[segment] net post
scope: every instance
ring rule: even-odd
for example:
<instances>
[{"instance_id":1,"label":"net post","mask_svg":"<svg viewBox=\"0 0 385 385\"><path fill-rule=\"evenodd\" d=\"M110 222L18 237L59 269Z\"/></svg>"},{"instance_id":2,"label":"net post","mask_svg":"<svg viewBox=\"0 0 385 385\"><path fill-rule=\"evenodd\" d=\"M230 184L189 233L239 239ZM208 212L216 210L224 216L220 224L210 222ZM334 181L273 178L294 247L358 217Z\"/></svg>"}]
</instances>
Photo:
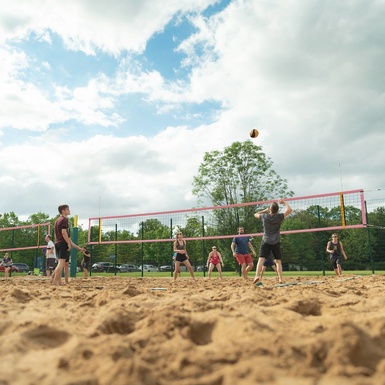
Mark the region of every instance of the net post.
<instances>
[{"instance_id":1,"label":"net post","mask_svg":"<svg viewBox=\"0 0 385 385\"><path fill-rule=\"evenodd\" d=\"M93 259L93 255L94 245L91 245L90 248L91 248L90 252L90 256L89 271L89 275L91 278L92 274L92 269ZM92 230L92 227L91 228Z\"/></svg>"},{"instance_id":2,"label":"net post","mask_svg":"<svg viewBox=\"0 0 385 385\"><path fill-rule=\"evenodd\" d=\"M367 213L366 202L364 198L364 192L362 189L360 192L361 207L362 217L362 223L365 227L367 224Z\"/></svg>"},{"instance_id":3,"label":"net post","mask_svg":"<svg viewBox=\"0 0 385 385\"><path fill-rule=\"evenodd\" d=\"M39 248L40 244L40 224L38 224L37 233L37 248Z\"/></svg>"},{"instance_id":4,"label":"net post","mask_svg":"<svg viewBox=\"0 0 385 385\"><path fill-rule=\"evenodd\" d=\"M372 269L372 274L375 274L374 268L374 264L373 255L371 249L371 245L370 228L371 227L367 226L367 234L369 253L371 269ZM364 201L365 211L366 220L366 224L368 223L367 208L366 210L367 204L366 206L366 201Z\"/></svg>"},{"instance_id":5,"label":"net post","mask_svg":"<svg viewBox=\"0 0 385 385\"><path fill-rule=\"evenodd\" d=\"M40 224L38 224L37 231L37 240L36 255L38 255L40 247ZM46 266L47 261L44 255L43 262L43 266L41 267L45 268Z\"/></svg>"},{"instance_id":6,"label":"net post","mask_svg":"<svg viewBox=\"0 0 385 385\"><path fill-rule=\"evenodd\" d=\"M115 272L114 274L116 277L117 273L117 262L118 256L117 243L115 243L114 246L115 257L114 260L114 270ZM117 241L118 237L118 225L116 222L115 227L115 241Z\"/></svg>"},{"instance_id":7,"label":"net post","mask_svg":"<svg viewBox=\"0 0 385 385\"><path fill-rule=\"evenodd\" d=\"M320 232L318 232L319 236L320 252L320 254L322 262L322 272L324 277L326 275L325 268L325 259L324 254L322 251L323 246L322 245L322 233ZM320 207L321 206L317 205L317 213L318 225L319 229L321 226L320 211Z\"/></svg>"},{"instance_id":8,"label":"net post","mask_svg":"<svg viewBox=\"0 0 385 385\"><path fill-rule=\"evenodd\" d=\"M144 275L144 243L142 242L141 245L141 277L145 276ZM144 240L144 223L142 220L141 225L141 237L142 241Z\"/></svg>"},{"instance_id":9,"label":"net post","mask_svg":"<svg viewBox=\"0 0 385 385\"><path fill-rule=\"evenodd\" d=\"M340 197L340 201L341 219L341 224L344 228L346 225L345 211L344 200L343 194L341 191L339 195Z\"/></svg>"},{"instance_id":10,"label":"net post","mask_svg":"<svg viewBox=\"0 0 385 385\"><path fill-rule=\"evenodd\" d=\"M76 277L77 263L77 250L73 248L71 248L70 257L71 264L70 265L70 277ZM78 245L78 215L74 215L74 226L72 230L72 234L71 237L74 243Z\"/></svg>"},{"instance_id":11,"label":"net post","mask_svg":"<svg viewBox=\"0 0 385 385\"><path fill-rule=\"evenodd\" d=\"M203 266L203 275L205 278L206 274L205 274L206 272L205 255L205 241L203 237L202 242L202 248ZM205 237L205 231L204 227L205 223L204 221L204 217L203 214L201 218L202 222L202 236Z\"/></svg>"},{"instance_id":12,"label":"net post","mask_svg":"<svg viewBox=\"0 0 385 385\"><path fill-rule=\"evenodd\" d=\"M170 276L173 277L173 266L175 270L175 268L174 264L175 264L174 258L173 260L173 241L171 241L170 244L171 259L173 261L174 261L171 265L172 268L171 269ZM172 225L173 223L172 218L170 218L170 239L174 238L173 237Z\"/></svg>"},{"instance_id":13,"label":"net post","mask_svg":"<svg viewBox=\"0 0 385 385\"><path fill-rule=\"evenodd\" d=\"M11 247L14 248L15 234L15 230L13 227L12 232L12 238ZM12 258L12 253L11 256Z\"/></svg>"}]
</instances>

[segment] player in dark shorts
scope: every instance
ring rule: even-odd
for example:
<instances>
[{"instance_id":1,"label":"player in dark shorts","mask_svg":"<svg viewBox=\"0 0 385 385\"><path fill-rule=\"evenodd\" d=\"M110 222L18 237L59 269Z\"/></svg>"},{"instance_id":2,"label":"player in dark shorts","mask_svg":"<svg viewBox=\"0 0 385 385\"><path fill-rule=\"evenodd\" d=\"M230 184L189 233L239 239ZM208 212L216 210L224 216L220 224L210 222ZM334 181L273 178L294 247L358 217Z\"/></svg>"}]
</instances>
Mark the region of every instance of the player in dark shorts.
<instances>
[{"instance_id":1,"label":"player in dark shorts","mask_svg":"<svg viewBox=\"0 0 385 385\"><path fill-rule=\"evenodd\" d=\"M278 202L274 202L267 208L254 214L255 218L261 219L263 226L264 232L261 243L256 271L256 275L253 282L254 284L260 280L264 260L269 257L270 253L273 254L276 265L279 283L282 283L282 266L281 259L282 259L280 247L280 228L283 221L292 211L292 209L288 203L282 199ZM284 213L279 213L279 207L278 203L285 205L285 209Z\"/></svg>"},{"instance_id":2,"label":"player in dark shorts","mask_svg":"<svg viewBox=\"0 0 385 385\"><path fill-rule=\"evenodd\" d=\"M261 274L260 278L262 279L263 275L266 270L267 267L270 267L278 274L276 266L276 264L272 258L271 253L268 258L266 258L263 264L262 271L261 269Z\"/></svg>"},{"instance_id":3,"label":"player in dark shorts","mask_svg":"<svg viewBox=\"0 0 385 385\"><path fill-rule=\"evenodd\" d=\"M68 284L69 282L69 272L68 272L70 252L71 248L74 248L83 253L84 249L75 244L71 239L69 235L69 222L68 217L70 214L70 209L68 205L60 205L58 208L60 215L55 222L54 228L55 230L55 245L56 255L58 259L58 264L53 274L51 283L54 285L61 285L61 276L64 269L65 283Z\"/></svg>"},{"instance_id":4,"label":"player in dark shorts","mask_svg":"<svg viewBox=\"0 0 385 385\"><path fill-rule=\"evenodd\" d=\"M179 231L176 236L177 238L173 245L174 249L174 253L176 253L174 270L174 274L173 275L174 281L176 281L178 274L180 270L180 264L182 263L186 266L195 282L195 278L193 269L189 261L189 257L186 248L186 242L183 238L183 234Z\"/></svg>"},{"instance_id":5,"label":"player in dark shorts","mask_svg":"<svg viewBox=\"0 0 385 385\"><path fill-rule=\"evenodd\" d=\"M85 248L83 252L83 261L82 259L81 265L83 269L83 278L88 278L89 269L90 263L90 259L91 257L89 251Z\"/></svg>"},{"instance_id":6,"label":"player in dark shorts","mask_svg":"<svg viewBox=\"0 0 385 385\"><path fill-rule=\"evenodd\" d=\"M334 270L337 276L341 276L342 274L341 261L342 255L346 261L347 257L342 244L343 243L338 240L338 236L335 232L332 236L332 240L328 242L326 249L326 250L330 255L330 260Z\"/></svg>"}]
</instances>

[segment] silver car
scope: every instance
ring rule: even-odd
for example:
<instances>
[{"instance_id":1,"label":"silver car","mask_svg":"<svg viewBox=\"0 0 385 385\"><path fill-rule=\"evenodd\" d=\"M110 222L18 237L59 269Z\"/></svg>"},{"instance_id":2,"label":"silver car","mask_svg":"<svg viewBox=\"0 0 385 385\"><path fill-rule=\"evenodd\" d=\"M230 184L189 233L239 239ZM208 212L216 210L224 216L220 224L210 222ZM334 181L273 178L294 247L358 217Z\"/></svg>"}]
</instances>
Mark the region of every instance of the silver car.
<instances>
[{"instance_id":1,"label":"silver car","mask_svg":"<svg viewBox=\"0 0 385 385\"><path fill-rule=\"evenodd\" d=\"M121 265L117 267L118 271L123 273L124 272L137 272L141 270L138 267L138 266L131 264L121 264Z\"/></svg>"},{"instance_id":2,"label":"silver car","mask_svg":"<svg viewBox=\"0 0 385 385\"><path fill-rule=\"evenodd\" d=\"M143 266L139 266L139 269L144 272L157 272L158 270L154 265L144 264Z\"/></svg>"}]
</instances>

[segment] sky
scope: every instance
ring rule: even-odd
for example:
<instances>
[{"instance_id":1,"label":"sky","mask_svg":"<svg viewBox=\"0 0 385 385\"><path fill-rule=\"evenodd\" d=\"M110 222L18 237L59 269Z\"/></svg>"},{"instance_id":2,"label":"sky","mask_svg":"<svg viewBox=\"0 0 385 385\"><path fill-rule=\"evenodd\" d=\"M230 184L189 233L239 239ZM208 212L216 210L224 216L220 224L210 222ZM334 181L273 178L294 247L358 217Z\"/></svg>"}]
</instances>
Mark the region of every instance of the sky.
<instances>
[{"instance_id":1,"label":"sky","mask_svg":"<svg viewBox=\"0 0 385 385\"><path fill-rule=\"evenodd\" d=\"M258 128L259 136L253 140L273 162L273 168L297 197L353 189L381 189L385 187L385 70L385 0L114 0L19 0L15 2L0 0L0 213L14 212L22 219L39 212L56 216L58 204L70 204L72 215L77 214L83 222L93 217L186 209L197 206L197 197L192 194L192 183L206 152L224 149L236 141L250 140L249 133L252 128Z\"/></svg>"}]
</instances>

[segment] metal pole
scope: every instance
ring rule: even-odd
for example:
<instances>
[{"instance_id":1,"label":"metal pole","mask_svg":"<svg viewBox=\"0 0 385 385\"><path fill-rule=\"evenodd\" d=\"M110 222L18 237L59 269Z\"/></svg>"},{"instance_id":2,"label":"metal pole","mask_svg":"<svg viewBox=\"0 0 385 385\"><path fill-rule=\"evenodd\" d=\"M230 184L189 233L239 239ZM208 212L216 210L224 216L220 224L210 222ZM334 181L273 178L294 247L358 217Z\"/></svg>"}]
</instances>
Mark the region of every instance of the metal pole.
<instances>
[{"instance_id":1,"label":"metal pole","mask_svg":"<svg viewBox=\"0 0 385 385\"><path fill-rule=\"evenodd\" d=\"M318 232L319 238L319 251L322 263L322 272L324 277L326 275L325 270L325 259L323 251L322 253L323 248L322 241L322 236L321 232ZM317 209L318 225L319 229L321 227L320 216L320 209L319 205L317 205Z\"/></svg>"},{"instance_id":2,"label":"metal pole","mask_svg":"<svg viewBox=\"0 0 385 385\"><path fill-rule=\"evenodd\" d=\"M203 273L204 277L206 276L206 272L205 257L206 252L205 251L205 241L206 240L202 239L202 247L203 265ZM204 238L205 234L204 221L204 216L202 216L202 235Z\"/></svg>"},{"instance_id":3,"label":"metal pole","mask_svg":"<svg viewBox=\"0 0 385 385\"><path fill-rule=\"evenodd\" d=\"M70 255L70 262L71 260L70 267L70 277L76 277L77 265L77 256L78 252L75 248L71 248ZM74 227L73 227L71 236L72 240L75 244L78 244L78 217L76 214L74 217Z\"/></svg>"},{"instance_id":4,"label":"metal pole","mask_svg":"<svg viewBox=\"0 0 385 385\"><path fill-rule=\"evenodd\" d=\"M142 241L141 246L141 275L143 278L144 274L144 270L143 268L144 260L144 244ZM144 223L142 220L141 225L142 230L141 233L141 239L144 240Z\"/></svg>"},{"instance_id":5,"label":"metal pole","mask_svg":"<svg viewBox=\"0 0 385 385\"><path fill-rule=\"evenodd\" d=\"M90 278L92 274L92 267L93 255L94 245L91 245L90 258L89 270L88 271ZM93 241L92 234L93 226L90 227L90 232L89 237L90 241Z\"/></svg>"},{"instance_id":6,"label":"metal pole","mask_svg":"<svg viewBox=\"0 0 385 385\"><path fill-rule=\"evenodd\" d=\"M366 221L367 227L366 225L367 230L368 244L370 263L372 271L372 274L375 274L374 265L373 255L371 247L371 240L370 233L370 229L368 225L369 224L368 220L367 203L368 202L364 201L365 209Z\"/></svg>"},{"instance_id":7,"label":"metal pole","mask_svg":"<svg viewBox=\"0 0 385 385\"><path fill-rule=\"evenodd\" d=\"M117 273L117 243L115 243L114 248L114 256L115 254L114 263L114 268L115 274L114 273L115 277ZM115 224L115 241L117 241L118 230L117 229L117 224Z\"/></svg>"},{"instance_id":8,"label":"metal pole","mask_svg":"<svg viewBox=\"0 0 385 385\"><path fill-rule=\"evenodd\" d=\"M173 251L173 241L171 241L170 244L170 250L172 258L173 263L172 261L171 267L173 268L175 263L173 257L174 252ZM174 238L173 237L172 230L172 218L170 218L170 239ZM173 270L172 268L170 274L172 278L173 276Z\"/></svg>"}]
</instances>

